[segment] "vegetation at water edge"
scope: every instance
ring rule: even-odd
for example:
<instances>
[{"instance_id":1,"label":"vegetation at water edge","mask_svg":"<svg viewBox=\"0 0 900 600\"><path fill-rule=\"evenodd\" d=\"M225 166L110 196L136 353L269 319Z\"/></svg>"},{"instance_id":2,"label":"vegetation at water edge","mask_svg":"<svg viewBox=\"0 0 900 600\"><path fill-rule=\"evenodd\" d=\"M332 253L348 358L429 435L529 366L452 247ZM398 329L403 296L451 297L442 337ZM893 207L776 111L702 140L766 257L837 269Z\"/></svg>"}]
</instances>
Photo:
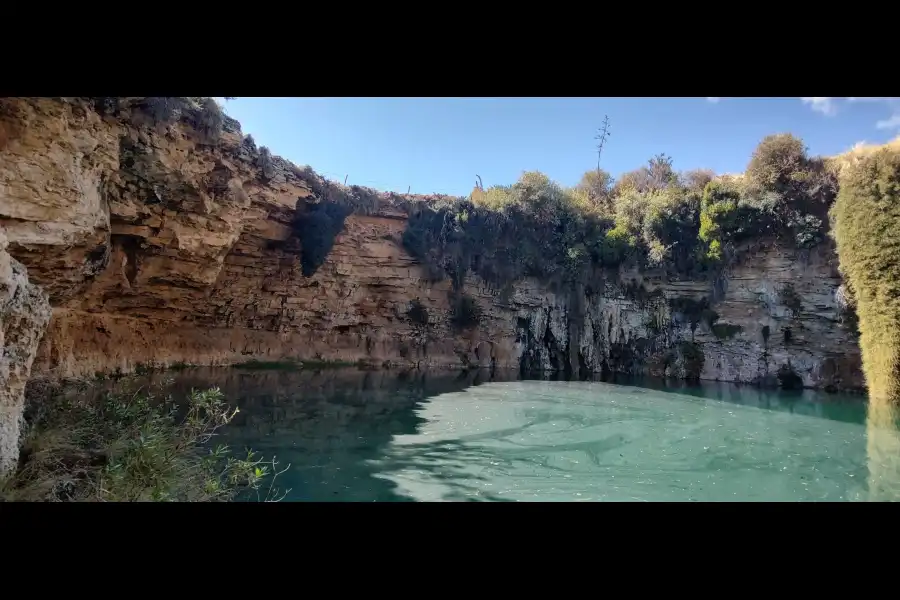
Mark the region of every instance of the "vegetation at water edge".
<instances>
[{"instance_id":1,"label":"vegetation at water edge","mask_svg":"<svg viewBox=\"0 0 900 600\"><path fill-rule=\"evenodd\" d=\"M192 391L184 401L178 402L170 395L158 396L144 389L132 394L108 394L99 400L82 395L74 398L51 393L41 403L36 414L29 419L18 470L0 484L0 501L227 501L239 498L278 501L285 495L274 487L279 465L273 460L263 460L251 450L236 455L227 446L212 443L217 431L232 420L238 410L227 405L221 392L215 388Z\"/></svg>"}]
</instances>

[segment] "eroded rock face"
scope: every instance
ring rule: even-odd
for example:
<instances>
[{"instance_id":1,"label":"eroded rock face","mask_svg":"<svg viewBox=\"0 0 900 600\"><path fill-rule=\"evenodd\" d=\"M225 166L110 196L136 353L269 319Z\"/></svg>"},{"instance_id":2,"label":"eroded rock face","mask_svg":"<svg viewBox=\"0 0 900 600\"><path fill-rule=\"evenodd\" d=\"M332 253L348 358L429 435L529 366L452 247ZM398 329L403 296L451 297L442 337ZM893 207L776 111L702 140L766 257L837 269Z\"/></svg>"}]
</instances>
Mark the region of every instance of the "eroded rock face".
<instances>
[{"instance_id":1,"label":"eroded rock face","mask_svg":"<svg viewBox=\"0 0 900 600\"><path fill-rule=\"evenodd\" d=\"M20 423L23 411L24 391L38 346L50 317L50 307L46 295L37 287L29 282L25 268L6 252L7 242L5 233L0 229L0 476L12 470L17 464Z\"/></svg>"},{"instance_id":2,"label":"eroded rock face","mask_svg":"<svg viewBox=\"0 0 900 600\"><path fill-rule=\"evenodd\" d=\"M425 270L401 248L408 213L396 196L384 196L364 211L347 216L323 263L305 275L301 236L298 224L324 192L304 171L277 157L263 156L229 119L219 139L209 140L190 113L160 123L148 119L141 99L108 99L114 110L89 99L0 99L0 223L8 232L11 253L28 267L31 278L49 292L54 311L34 368L60 377L133 369L137 364L224 364L253 359L320 359L437 366L480 366L663 374L735 381L776 381L792 372L807 386L844 388L862 385L855 333L843 326L834 291L840 286L833 249L825 246L803 255L768 245L751 252L718 283L672 281L649 274L626 273L583 290L553 291L539 281L521 281L506 290L494 290L470 274L463 291L480 305L484 317L476 327L461 332L452 325L450 281L431 283ZM717 323L694 322L671 307L677 298L711 299ZM427 325L410 318L407 313L416 299L426 309ZM632 279L643 286L641 295L624 283Z\"/></svg>"}]
</instances>

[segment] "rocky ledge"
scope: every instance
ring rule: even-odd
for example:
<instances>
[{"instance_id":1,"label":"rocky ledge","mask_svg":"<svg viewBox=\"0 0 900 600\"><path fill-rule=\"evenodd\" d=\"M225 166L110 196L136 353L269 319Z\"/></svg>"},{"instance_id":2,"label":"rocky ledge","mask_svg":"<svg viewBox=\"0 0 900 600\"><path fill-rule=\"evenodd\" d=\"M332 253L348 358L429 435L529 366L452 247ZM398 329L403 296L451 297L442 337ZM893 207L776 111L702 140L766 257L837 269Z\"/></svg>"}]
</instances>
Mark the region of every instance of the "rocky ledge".
<instances>
[{"instance_id":1,"label":"rocky ledge","mask_svg":"<svg viewBox=\"0 0 900 600\"><path fill-rule=\"evenodd\" d=\"M54 376L81 376L135 369L138 365L223 364L253 360L315 359L418 366L483 366L549 370L639 373L841 389L863 386L854 323L842 307L836 254L828 242L805 252L762 241L742 252L743 259L714 282L671 280L657 273L623 272L590 288L559 290L527 278L499 291L470 275L461 291L474 301L481 319L467 328L455 322L450 282L437 282L404 250L401 239L410 211L430 198L388 194L326 182L312 171L269 154L241 132L240 126L202 99L106 98L0 99L0 224L9 238L9 251L48 294L54 313L34 361L34 371ZM327 210L335 193L353 200L344 214ZM336 227L332 243L311 244L317 236L328 237L327 227ZM18 342L27 351L40 335Z\"/></svg>"}]
</instances>

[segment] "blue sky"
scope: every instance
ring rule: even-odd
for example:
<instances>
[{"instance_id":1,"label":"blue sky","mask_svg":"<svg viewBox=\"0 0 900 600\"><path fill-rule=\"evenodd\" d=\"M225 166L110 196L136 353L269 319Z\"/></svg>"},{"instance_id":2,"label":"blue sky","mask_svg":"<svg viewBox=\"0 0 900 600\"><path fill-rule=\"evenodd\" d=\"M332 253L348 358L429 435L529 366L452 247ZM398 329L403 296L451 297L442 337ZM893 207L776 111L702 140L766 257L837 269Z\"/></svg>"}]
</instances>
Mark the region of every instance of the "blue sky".
<instances>
[{"instance_id":1,"label":"blue sky","mask_svg":"<svg viewBox=\"0 0 900 600\"><path fill-rule=\"evenodd\" d=\"M524 170L540 170L563 185L574 185L585 171L596 167L595 135L605 115L609 115L611 135L604 148L600 165L615 176L643 165L651 156L663 152L673 157L676 169L709 168L723 174L743 171L756 144L768 133L790 132L804 139L812 154L832 155L847 150L858 142L883 143L900 134L900 98L321 98L265 98L245 97L223 103L228 114L241 122L244 133L252 134L257 144L300 165L307 164L330 179L377 188L401 192L467 195L480 174L486 186L513 183Z\"/></svg>"}]
</instances>

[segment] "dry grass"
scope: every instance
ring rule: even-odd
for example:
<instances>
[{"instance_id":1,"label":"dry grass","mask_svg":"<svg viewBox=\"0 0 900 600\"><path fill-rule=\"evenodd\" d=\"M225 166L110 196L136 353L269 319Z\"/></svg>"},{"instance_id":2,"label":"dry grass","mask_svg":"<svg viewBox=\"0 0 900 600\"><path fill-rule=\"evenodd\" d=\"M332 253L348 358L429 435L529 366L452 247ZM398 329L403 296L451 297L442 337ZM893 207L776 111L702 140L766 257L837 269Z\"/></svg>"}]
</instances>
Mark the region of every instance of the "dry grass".
<instances>
[{"instance_id":1,"label":"dry grass","mask_svg":"<svg viewBox=\"0 0 900 600\"><path fill-rule=\"evenodd\" d=\"M30 417L18 471L0 484L0 501L229 501L246 492L255 493L258 499L276 501L284 497L273 488L277 462L260 460L253 452L234 457L227 447L210 443L219 428L231 421L237 411L228 407L218 389L192 392L186 400L178 403L170 396L158 396L145 389L131 394L108 394L100 399L87 394L52 393L39 403L40 411Z\"/></svg>"},{"instance_id":2,"label":"dry grass","mask_svg":"<svg viewBox=\"0 0 900 600\"><path fill-rule=\"evenodd\" d=\"M884 149L888 149L896 151L900 151L900 135L898 137L882 145L867 144L863 142L858 143L849 150L839 155L827 159L828 165L835 173L841 176L851 167L857 164L865 158L870 157L874 154Z\"/></svg>"},{"instance_id":3,"label":"dry grass","mask_svg":"<svg viewBox=\"0 0 900 600\"><path fill-rule=\"evenodd\" d=\"M859 152L842 170L839 195L832 209L832 216L841 270L856 300L864 371L871 401L900 403L900 146L892 144L872 152Z\"/></svg>"}]
</instances>

